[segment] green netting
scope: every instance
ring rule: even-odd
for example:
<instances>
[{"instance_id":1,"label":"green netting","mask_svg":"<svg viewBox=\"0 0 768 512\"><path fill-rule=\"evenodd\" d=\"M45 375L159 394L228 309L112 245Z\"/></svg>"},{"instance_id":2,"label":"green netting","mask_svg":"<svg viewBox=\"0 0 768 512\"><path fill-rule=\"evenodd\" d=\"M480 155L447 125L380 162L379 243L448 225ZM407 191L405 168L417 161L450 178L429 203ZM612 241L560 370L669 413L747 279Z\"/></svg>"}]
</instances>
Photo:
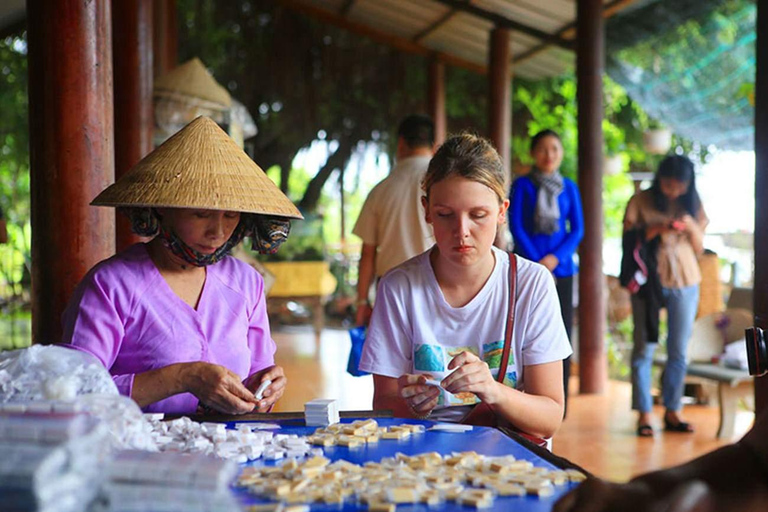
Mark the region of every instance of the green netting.
<instances>
[{"instance_id":1,"label":"green netting","mask_svg":"<svg viewBox=\"0 0 768 512\"><path fill-rule=\"evenodd\" d=\"M675 133L706 145L712 144L722 149L749 150L753 148L753 128L754 110L751 102L755 73L756 7L753 0L678 0L646 3L612 18L606 26L607 73L627 90L629 95L653 117L670 127Z\"/></svg>"}]
</instances>

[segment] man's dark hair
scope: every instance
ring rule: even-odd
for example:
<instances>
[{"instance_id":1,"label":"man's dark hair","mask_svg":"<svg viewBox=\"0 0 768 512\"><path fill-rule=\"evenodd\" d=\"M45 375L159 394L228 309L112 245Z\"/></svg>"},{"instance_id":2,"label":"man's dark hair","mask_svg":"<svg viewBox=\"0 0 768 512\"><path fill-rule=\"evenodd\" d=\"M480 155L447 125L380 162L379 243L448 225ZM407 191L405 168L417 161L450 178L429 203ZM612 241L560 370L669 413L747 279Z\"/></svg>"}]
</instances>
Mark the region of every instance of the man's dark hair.
<instances>
[{"instance_id":1,"label":"man's dark hair","mask_svg":"<svg viewBox=\"0 0 768 512\"><path fill-rule=\"evenodd\" d=\"M398 128L398 137L402 137L408 146L412 149L420 147L427 147L431 148L434 144L435 136L434 124L428 116L420 114L415 114L408 116L402 120Z\"/></svg>"}]
</instances>

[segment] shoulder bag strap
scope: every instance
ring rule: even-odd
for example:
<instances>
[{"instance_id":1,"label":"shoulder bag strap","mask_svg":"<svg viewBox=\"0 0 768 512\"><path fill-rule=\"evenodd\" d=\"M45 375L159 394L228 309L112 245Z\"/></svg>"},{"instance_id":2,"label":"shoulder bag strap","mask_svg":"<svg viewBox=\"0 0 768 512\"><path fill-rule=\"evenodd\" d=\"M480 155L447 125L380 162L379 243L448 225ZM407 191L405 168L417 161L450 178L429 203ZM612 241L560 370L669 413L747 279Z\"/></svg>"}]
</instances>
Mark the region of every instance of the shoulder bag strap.
<instances>
[{"instance_id":1,"label":"shoulder bag strap","mask_svg":"<svg viewBox=\"0 0 768 512\"><path fill-rule=\"evenodd\" d=\"M508 310L503 351L497 379L498 381L503 383L507 370L510 352L512 344L512 339L515 321L516 288L517 280L517 263L516 256L510 252L509 254L509 287Z\"/></svg>"}]
</instances>

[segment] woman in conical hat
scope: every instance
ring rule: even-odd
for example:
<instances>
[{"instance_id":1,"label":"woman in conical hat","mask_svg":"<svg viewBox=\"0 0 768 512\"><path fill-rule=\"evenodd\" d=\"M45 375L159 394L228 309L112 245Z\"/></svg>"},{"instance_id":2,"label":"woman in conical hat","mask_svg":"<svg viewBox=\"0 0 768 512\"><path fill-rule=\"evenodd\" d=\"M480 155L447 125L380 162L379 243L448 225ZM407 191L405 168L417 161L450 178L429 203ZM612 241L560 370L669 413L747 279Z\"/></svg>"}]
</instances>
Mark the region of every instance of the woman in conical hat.
<instances>
[{"instance_id":1,"label":"woman in conical hat","mask_svg":"<svg viewBox=\"0 0 768 512\"><path fill-rule=\"evenodd\" d=\"M108 368L121 393L133 398L146 412L193 413L201 406L232 414L268 411L283 393L286 381L282 368L274 364L275 343L271 338L265 303L263 279L252 267L228 255L228 251L248 235L259 252L274 252L288 234L290 218L302 218L295 206L279 190L262 171L211 119L199 117L137 164L125 176L99 194L92 204L118 207L130 217L135 233L153 237L150 242L136 244L95 266L77 288L64 315L64 343L94 355ZM258 398L254 393L266 381L272 381Z\"/></svg>"}]
</instances>

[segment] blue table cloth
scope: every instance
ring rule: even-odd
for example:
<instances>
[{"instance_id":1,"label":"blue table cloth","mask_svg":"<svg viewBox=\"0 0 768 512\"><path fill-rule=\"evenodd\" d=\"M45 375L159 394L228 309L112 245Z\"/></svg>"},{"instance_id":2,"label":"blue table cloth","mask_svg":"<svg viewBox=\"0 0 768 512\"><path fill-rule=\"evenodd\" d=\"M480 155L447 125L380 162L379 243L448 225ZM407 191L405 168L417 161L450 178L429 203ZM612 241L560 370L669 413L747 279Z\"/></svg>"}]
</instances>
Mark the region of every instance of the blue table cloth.
<instances>
[{"instance_id":1,"label":"blue table cloth","mask_svg":"<svg viewBox=\"0 0 768 512\"><path fill-rule=\"evenodd\" d=\"M542 466L552 470L561 468L546 460L496 429L485 427L474 427L472 431L464 433L453 433L427 430L424 434L417 434L403 440L381 440L377 443L350 449L342 446L324 447L325 457L333 461L341 459L360 465L370 461L379 461L384 458L393 457L398 453L413 455L433 451L445 455L454 452L474 451L481 455L492 456L512 455L517 459L528 460L536 466ZM517 497L496 497L492 507L484 510L497 511L536 512L550 511L557 499L579 484L570 483L560 486L554 486L554 495L541 498L533 496ZM452 502L447 502L438 507L419 504L408 505L398 504L397 511L431 511L466 512L472 508ZM305 436L315 433L316 427L307 427L302 419L274 421L282 427L272 432ZM366 505L349 502L345 502L344 506L320 504L311 504L311 512L332 511L366 511ZM428 428L435 422L395 418L376 418L377 423L383 427L405 424L421 424ZM234 487L238 499L244 506L269 502L270 501L250 494L244 489ZM255 467L282 465L286 460L270 461L259 459L245 465ZM350 423L360 418L345 418L341 423ZM228 423L232 428L236 423Z\"/></svg>"}]
</instances>

